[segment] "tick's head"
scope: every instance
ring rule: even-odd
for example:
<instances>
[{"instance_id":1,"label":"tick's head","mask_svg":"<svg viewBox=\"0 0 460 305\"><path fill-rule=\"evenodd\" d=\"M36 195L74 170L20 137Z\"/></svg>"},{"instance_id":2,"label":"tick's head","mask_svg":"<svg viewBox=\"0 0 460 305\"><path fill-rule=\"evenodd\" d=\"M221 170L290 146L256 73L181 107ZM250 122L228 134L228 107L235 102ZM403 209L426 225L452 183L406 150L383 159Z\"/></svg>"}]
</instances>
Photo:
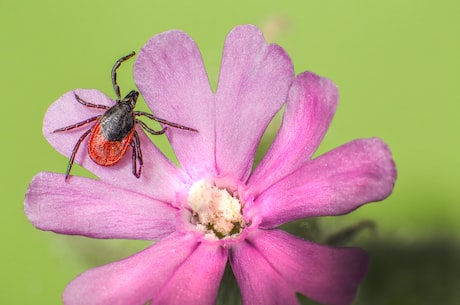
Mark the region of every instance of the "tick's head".
<instances>
[{"instance_id":1,"label":"tick's head","mask_svg":"<svg viewBox=\"0 0 460 305\"><path fill-rule=\"evenodd\" d=\"M122 103L130 105L130 106L133 110L136 104L137 100L137 99L139 95L139 92L134 90L132 90L127 94L121 102Z\"/></svg>"}]
</instances>

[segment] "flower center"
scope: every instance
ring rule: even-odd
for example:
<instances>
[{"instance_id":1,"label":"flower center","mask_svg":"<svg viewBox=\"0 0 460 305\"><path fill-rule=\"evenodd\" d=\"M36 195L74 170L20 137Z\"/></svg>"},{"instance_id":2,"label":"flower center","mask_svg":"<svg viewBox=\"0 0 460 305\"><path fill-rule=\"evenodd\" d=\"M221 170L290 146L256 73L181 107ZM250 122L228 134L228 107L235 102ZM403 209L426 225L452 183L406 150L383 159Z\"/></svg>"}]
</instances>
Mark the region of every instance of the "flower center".
<instances>
[{"instance_id":1,"label":"flower center","mask_svg":"<svg viewBox=\"0 0 460 305\"><path fill-rule=\"evenodd\" d=\"M234 235L238 235L246 225L242 213L242 206L238 197L234 194L230 194L227 189L221 189L203 180L200 180L192 185L188 194L188 203L193 212L191 220L191 223L195 225L198 230L206 234L208 237L221 239Z\"/></svg>"}]
</instances>

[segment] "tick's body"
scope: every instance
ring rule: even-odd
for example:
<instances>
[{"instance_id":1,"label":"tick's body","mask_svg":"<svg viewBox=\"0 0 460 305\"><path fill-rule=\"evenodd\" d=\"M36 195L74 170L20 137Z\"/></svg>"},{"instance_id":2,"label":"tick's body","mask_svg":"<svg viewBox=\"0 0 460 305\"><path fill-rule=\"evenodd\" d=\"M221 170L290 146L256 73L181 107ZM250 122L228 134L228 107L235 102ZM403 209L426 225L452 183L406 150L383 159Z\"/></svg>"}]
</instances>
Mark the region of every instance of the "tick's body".
<instances>
[{"instance_id":1,"label":"tick's body","mask_svg":"<svg viewBox=\"0 0 460 305\"><path fill-rule=\"evenodd\" d=\"M173 127L197 132L197 130L164 120L156 117L151 114L134 110L139 93L134 90L128 93L125 98L121 100L119 87L116 81L116 71L122 62L132 57L136 53L132 53L119 59L114 66L112 70L112 81L117 97L116 104L112 107L90 103L83 100L74 92L76 101L87 107L102 109L106 110L105 113L72 125L54 130L53 132L58 132L67 131L90 123L96 121L96 123L81 136L74 147L70 158L65 177L67 181L75 156L82 141L89 135L88 146L88 153L92 161L102 166L111 166L116 164L123 158L130 145L132 148L132 173L139 179L143 163L139 137L135 129L136 123L150 133L156 135L162 134L166 131L166 127L158 131L151 129L143 122L136 118L136 116L145 116L148 118Z\"/></svg>"},{"instance_id":2,"label":"tick's body","mask_svg":"<svg viewBox=\"0 0 460 305\"><path fill-rule=\"evenodd\" d=\"M89 155L94 162L100 165L109 166L116 164L124 155L133 140L135 129L134 130L135 120L133 111L125 107L121 107L117 104L111 108L101 117L92 130L88 143L88 151Z\"/></svg>"}]
</instances>

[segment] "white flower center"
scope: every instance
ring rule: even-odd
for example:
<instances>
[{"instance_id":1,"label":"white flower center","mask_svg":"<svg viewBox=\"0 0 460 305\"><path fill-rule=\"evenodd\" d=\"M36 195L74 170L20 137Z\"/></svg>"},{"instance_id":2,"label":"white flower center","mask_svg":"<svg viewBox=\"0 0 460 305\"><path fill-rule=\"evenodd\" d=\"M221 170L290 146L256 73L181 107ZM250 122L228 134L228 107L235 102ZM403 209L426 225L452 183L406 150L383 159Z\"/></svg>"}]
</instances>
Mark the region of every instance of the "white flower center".
<instances>
[{"instance_id":1,"label":"white flower center","mask_svg":"<svg viewBox=\"0 0 460 305\"><path fill-rule=\"evenodd\" d=\"M193 211L191 222L195 225L198 230L204 232L208 237L219 238L219 239L239 234L245 226L245 223L242 214L242 207L240 201L236 196L229 193L227 189L221 189L203 180L200 180L192 185L188 194L188 203Z\"/></svg>"}]
</instances>

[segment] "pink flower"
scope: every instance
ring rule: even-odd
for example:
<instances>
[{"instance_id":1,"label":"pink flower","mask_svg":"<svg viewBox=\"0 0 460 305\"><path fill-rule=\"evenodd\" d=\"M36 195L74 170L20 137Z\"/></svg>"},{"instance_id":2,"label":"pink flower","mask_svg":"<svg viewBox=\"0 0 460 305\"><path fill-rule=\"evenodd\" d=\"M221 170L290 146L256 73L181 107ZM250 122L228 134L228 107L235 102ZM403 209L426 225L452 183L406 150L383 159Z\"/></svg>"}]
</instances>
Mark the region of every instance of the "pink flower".
<instances>
[{"instance_id":1,"label":"pink flower","mask_svg":"<svg viewBox=\"0 0 460 305\"><path fill-rule=\"evenodd\" d=\"M134 72L135 81L147 103L155 114L165 119L198 129L198 133L169 129L167 134L181 167L177 168L157 149L140 128L136 126L142 145L144 168L139 180L131 174L131 158L125 156L119 164L108 168L92 163L86 152L86 141L82 145L75 161L98 176L101 180L73 177L66 182L61 174L40 172L31 183L25 198L25 213L36 228L63 234L80 235L96 238L120 238L158 241L150 247L128 258L84 272L68 285L63 295L64 304L143 304L150 300L154 304L214 304L227 259L231 265L241 291L243 304L297 304L296 291L324 304L350 304L367 270L368 258L365 252L357 248L336 248L320 245L298 238L280 230L277 226L300 218L346 214L366 203L385 199L392 191L396 176L396 170L388 147L378 138L355 140L316 158L311 159L331 121L337 105L337 88L331 81L309 72L302 73L295 77L290 59L279 45L267 44L255 26L240 26L233 29L226 39L218 88L215 94L211 90L198 48L188 35L180 31L169 31L153 37L141 50L135 63ZM101 109L87 108L75 102L70 91L49 107L44 120L44 135L58 151L68 156L82 131L51 133L55 129L101 113ZM251 171L256 147L268 123L285 102L286 107L279 132L266 156L255 170ZM85 100L110 105L114 102L99 91L78 89L77 94Z\"/></svg>"}]
</instances>

